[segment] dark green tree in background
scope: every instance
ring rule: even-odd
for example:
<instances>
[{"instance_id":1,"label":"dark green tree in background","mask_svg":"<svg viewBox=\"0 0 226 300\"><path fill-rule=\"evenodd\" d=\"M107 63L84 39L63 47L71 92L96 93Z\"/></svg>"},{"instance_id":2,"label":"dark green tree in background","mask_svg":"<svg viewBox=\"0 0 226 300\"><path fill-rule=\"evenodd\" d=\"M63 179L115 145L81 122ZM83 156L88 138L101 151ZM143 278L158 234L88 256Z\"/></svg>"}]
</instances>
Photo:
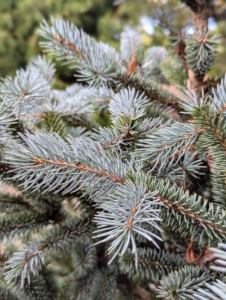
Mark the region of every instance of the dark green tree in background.
<instances>
[{"instance_id":1,"label":"dark green tree in background","mask_svg":"<svg viewBox=\"0 0 226 300\"><path fill-rule=\"evenodd\" d=\"M38 37L37 32L40 23L44 18L49 20L49 16L62 17L66 20L70 20L90 34L94 36L98 36L98 20L103 14L109 12L111 15L115 9L111 0L62 0L58 1L50 0L43 1L27 0L23 0L19 1L15 0L0 1L0 11L1 13L0 28L1 43L0 48L0 77L15 73L15 70L21 67L25 67L28 61L35 55L39 54L41 51L37 41ZM66 76L71 76L70 72L67 72ZM66 68L63 69L66 73Z\"/></svg>"},{"instance_id":2,"label":"dark green tree in background","mask_svg":"<svg viewBox=\"0 0 226 300\"><path fill-rule=\"evenodd\" d=\"M45 57L40 56L30 61L26 68L18 70L15 76L2 79L0 87L0 125L1 183L11 187L11 191L0 189L0 300L46 300L150 300L155 299L178 300L219 300L226 299L226 87L226 76L219 80L210 76L221 40L219 36L208 33L209 18L214 9L210 0L185 0L177 4L190 13L193 23L193 31L183 30L174 22L170 25L168 18L159 17L165 29L169 30L169 46L144 47L142 34L129 26L121 33L119 50L103 42L99 42L71 23L59 18L43 21L39 33L42 38L41 46L45 51L50 52L73 70L75 82L63 90L54 89L55 65ZM110 126L100 127L94 115L104 113L109 119ZM121 14L123 9L120 5L114 13Z\"/></svg>"}]
</instances>

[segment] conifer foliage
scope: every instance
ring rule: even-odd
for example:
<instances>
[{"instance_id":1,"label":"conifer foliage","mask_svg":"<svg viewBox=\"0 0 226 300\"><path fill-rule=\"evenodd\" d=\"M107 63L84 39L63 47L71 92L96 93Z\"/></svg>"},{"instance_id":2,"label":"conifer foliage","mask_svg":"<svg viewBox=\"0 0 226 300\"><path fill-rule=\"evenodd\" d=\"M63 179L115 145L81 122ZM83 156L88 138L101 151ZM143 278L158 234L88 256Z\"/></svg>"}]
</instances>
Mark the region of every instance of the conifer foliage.
<instances>
[{"instance_id":1,"label":"conifer foliage","mask_svg":"<svg viewBox=\"0 0 226 300\"><path fill-rule=\"evenodd\" d=\"M41 25L42 46L75 70L77 81L63 91L53 89L55 65L44 57L35 58L24 70L18 70L14 78L8 77L2 80L1 86L0 125L1 181L12 186L14 193L1 189L0 198L0 267L0 298L5 300L32 299L83 300L170 299L174 300L195 299L226 299L226 118L226 78L219 81L205 76L215 60L218 37L209 37L204 21L208 18L208 1L184 1L193 11L195 31L193 35L183 33L173 38L169 48L157 47L144 50L137 33L129 30L122 33L120 52L104 44L96 41L81 30L61 19L52 19L51 25L44 21ZM111 125L100 128L96 114L109 115ZM202 7L202 21L198 22Z\"/></svg>"}]
</instances>

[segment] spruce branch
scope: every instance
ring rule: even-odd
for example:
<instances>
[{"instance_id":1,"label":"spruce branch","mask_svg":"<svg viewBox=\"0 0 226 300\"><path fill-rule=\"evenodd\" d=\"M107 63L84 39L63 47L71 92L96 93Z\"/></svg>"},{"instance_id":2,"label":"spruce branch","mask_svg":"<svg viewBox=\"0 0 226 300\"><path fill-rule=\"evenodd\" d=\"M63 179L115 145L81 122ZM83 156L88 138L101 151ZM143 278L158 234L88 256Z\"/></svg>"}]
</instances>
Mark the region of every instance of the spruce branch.
<instances>
[{"instance_id":1,"label":"spruce branch","mask_svg":"<svg viewBox=\"0 0 226 300\"><path fill-rule=\"evenodd\" d=\"M171 106L177 111L181 111L182 109L179 104L178 105L179 100L177 97L172 94L161 88L161 86L157 84L153 81L136 74L132 75L127 75L122 72L118 74L117 75L116 79L123 84L124 87L128 87L135 88L135 90L141 93L144 93L145 96L153 100L157 100L161 103L167 106Z\"/></svg>"},{"instance_id":2,"label":"spruce branch","mask_svg":"<svg viewBox=\"0 0 226 300\"><path fill-rule=\"evenodd\" d=\"M168 57L162 61L161 60L160 67L160 68L164 76L167 80L167 81L171 83L173 87L178 89L178 94L179 92L180 91L185 91L186 87L186 83L188 78L187 73L186 71L182 72L184 71L181 72L181 68L183 68L184 67L182 62L177 58L176 59L175 55L171 57Z\"/></svg>"},{"instance_id":3,"label":"spruce branch","mask_svg":"<svg viewBox=\"0 0 226 300\"><path fill-rule=\"evenodd\" d=\"M49 112L44 114L43 113L44 121L44 122L49 132L50 131L55 132L59 134L62 138L64 138L66 137L66 133L65 124L63 120L59 115L54 113L55 112Z\"/></svg>"},{"instance_id":4,"label":"spruce branch","mask_svg":"<svg viewBox=\"0 0 226 300\"><path fill-rule=\"evenodd\" d=\"M173 201L169 201L169 200L162 197L161 196L160 201L167 207L167 211L162 210L162 214L159 215L166 220L162 226L170 226L173 231L180 232L180 235L196 241L201 244L215 244L216 239L220 241L225 241L226 228L225 227L225 222L220 221L225 218L225 211L221 210L219 206L215 208L212 204L208 209L207 207L208 203L206 200L202 206L201 203L201 199L198 200L193 207L192 212L189 206L196 201L194 196L189 198L189 205L187 209L181 200L179 204L174 202L177 198ZM173 215L174 214L178 215L177 221ZM221 225L216 225L217 220ZM217 212L215 216L215 209L217 209ZM210 222L209 219L215 220ZM188 227L184 224L191 225ZM195 213L196 210L200 213ZM196 225L193 223L196 222Z\"/></svg>"},{"instance_id":5,"label":"spruce branch","mask_svg":"<svg viewBox=\"0 0 226 300\"><path fill-rule=\"evenodd\" d=\"M148 191L158 191L158 201L163 204L160 215L161 219L163 220L162 225L165 227L170 227L172 231L179 232L181 236L183 236L198 243L206 245L215 245L216 239L219 241L225 241L226 231L225 214L226 212L220 206L216 206L210 203L206 199L203 203L203 199L195 194L189 195L189 191L184 191L175 185L171 185L169 181L168 182L149 176L140 174L139 181L146 186Z\"/></svg>"},{"instance_id":6,"label":"spruce branch","mask_svg":"<svg viewBox=\"0 0 226 300\"><path fill-rule=\"evenodd\" d=\"M78 235L74 241L76 246L73 248L75 248L73 252L71 252L73 268L73 272L76 272L76 277L84 277L88 275L90 271L94 270L96 267L96 262L97 256L96 249L92 241L87 236L83 234L79 238Z\"/></svg>"},{"instance_id":7,"label":"spruce branch","mask_svg":"<svg viewBox=\"0 0 226 300\"><path fill-rule=\"evenodd\" d=\"M16 299L101 299L151 299L152 293L148 291L149 283L160 285L157 291L159 298L176 300L195 299L215 299L224 298L225 280L225 244L210 250L219 242L226 243L226 213L225 208L226 174L225 79L216 87L216 81L204 79L216 55L217 37L207 38L209 1L199 0L191 1L183 0L192 9L196 34L187 36L183 31L169 53L164 47L153 47L144 52L137 33L132 30L124 32L121 36L121 48L119 52L105 44L99 43L73 25L60 19L51 19L51 25L44 21L40 32L44 39L43 46L71 64L79 72L76 76L81 83L74 84L63 91L51 90L55 69L53 64L44 58L38 57L29 64L26 70L19 70L15 79L5 78L1 86L0 125L0 144L4 158L0 166L1 178L12 182L24 191L18 197L0 193L0 235L5 245L1 246L1 267L5 265L5 285L0 292L0 297L13 298L20 284L23 289ZM111 126L99 129L93 120L97 113L110 114ZM8 245L8 239L22 237L26 244L23 250ZM186 94L181 94L187 88L194 88ZM3 281L0 271L0 288ZM210 269L202 268L205 263ZM207 197L198 196L194 191ZM180 116L184 112L189 116ZM174 255L179 251L181 255Z\"/></svg>"},{"instance_id":8,"label":"spruce branch","mask_svg":"<svg viewBox=\"0 0 226 300\"><path fill-rule=\"evenodd\" d=\"M130 138L133 138L132 133L131 135L129 131L123 132L122 132L117 129L113 127L111 128L99 128L99 130L93 133L92 136L93 139L100 142L103 148L104 149L111 148L115 148L118 150L120 150L123 145L125 145L127 139L130 140Z\"/></svg>"},{"instance_id":9,"label":"spruce branch","mask_svg":"<svg viewBox=\"0 0 226 300\"><path fill-rule=\"evenodd\" d=\"M91 297L94 287L93 285L95 281L96 276L97 278L98 270L96 269L92 270L90 270L90 272L86 275L88 276L80 277L76 278L76 274L71 274L66 278L63 296L66 294L72 295L77 298L76 299L80 300L84 299L88 299Z\"/></svg>"},{"instance_id":10,"label":"spruce branch","mask_svg":"<svg viewBox=\"0 0 226 300\"><path fill-rule=\"evenodd\" d=\"M55 65L49 60L44 56L38 56L30 61L27 67L27 69L29 69L31 73L36 73L40 74L43 80L44 80L51 85L52 84L54 80L55 70Z\"/></svg>"},{"instance_id":11,"label":"spruce branch","mask_svg":"<svg viewBox=\"0 0 226 300\"><path fill-rule=\"evenodd\" d=\"M62 249L68 244L75 240L78 236L83 234L90 222L88 219L82 220L82 221L74 218L74 220L73 221L69 220L55 225L54 227L49 230L46 230L41 240L41 244L40 248L43 252L44 249L48 250L51 249Z\"/></svg>"},{"instance_id":12,"label":"spruce branch","mask_svg":"<svg viewBox=\"0 0 226 300\"><path fill-rule=\"evenodd\" d=\"M7 144L12 138L12 133L13 129L11 127L17 123L17 121L14 117L10 110L10 107L7 106L5 101L2 101L0 104L0 158L2 159L3 154L4 156L4 151Z\"/></svg>"},{"instance_id":13,"label":"spruce branch","mask_svg":"<svg viewBox=\"0 0 226 300\"><path fill-rule=\"evenodd\" d=\"M84 228L84 223L82 222L75 227L70 229L65 226L60 226L60 228L56 228L46 235L43 239L41 243L30 242L26 245L22 251L16 252L13 254L12 258L7 261L6 265L6 269L5 278L8 283L19 280L21 281L20 287L23 288L25 284L31 285L30 284L32 276L37 277L43 266L45 261L44 252L45 249L49 249L56 246L65 241L66 238L70 238L74 235L80 234Z\"/></svg>"},{"instance_id":14,"label":"spruce branch","mask_svg":"<svg viewBox=\"0 0 226 300\"><path fill-rule=\"evenodd\" d=\"M215 262L216 265L211 266L209 267L215 271L226 273L226 244L220 243L219 245L218 243L218 248L211 248L211 251L213 251L215 255L215 259L216 257L217 259Z\"/></svg>"},{"instance_id":15,"label":"spruce branch","mask_svg":"<svg viewBox=\"0 0 226 300\"><path fill-rule=\"evenodd\" d=\"M47 300L56 300L55 293L57 294L57 288L55 283L54 282L52 274L45 269L40 277L31 277L30 280L30 284L25 283L23 289L24 290L20 289L18 282L12 282L11 284L7 284L7 286L5 281L0 282L1 291L0 294L3 298L4 299L21 300L19 299L32 300L40 299ZM46 278L43 277L46 276Z\"/></svg>"},{"instance_id":16,"label":"spruce branch","mask_svg":"<svg viewBox=\"0 0 226 300\"><path fill-rule=\"evenodd\" d=\"M198 290L199 294L194 294L195 298L199 300L212 300L212 299L216 300L220 300L225 299L226 295L226 283L220 280L217 280L213 283L206 283L204 288L199 288Z\"/></svg>"},{"instance_id":17,"label":"spruce branch","mask_svg":"<svg viewBox=\"0 0 226 300\"><path fill-rule=\"evenodd\" d=\"M186 46L185 50L186 54L186 59L188 67L194 72L197 78L204 76L212 67L213 64L217 53L216 50L217 47L220 42L219 35L215 35L209 39L207 33L203 36L200 37L200 33L196 33L196 35L194 36L190 36L188 35L185 40Z\"/></svg>"},{"instance_id":18,"label":"spruce branch","mask_svg":"<svg viewBox=\"0 0 226 300\"><path fill-rule=\"evenodd\" d=\"M80 81L86 81L90 86L101 87L106 87L111 83L113 84L117 81L114 79L116 75L117 60L115 58L116 54L114 52L110 51L108 51L112 53L106 53L105 49L99 49L98 48L96 53L92 52L90 52L88 60L81 60L77 68L80 74L76 75L78 76ZM103 54L105 57L104 61L103 59Z\"/></svg>"},{"instance_id":19,"label":"spruce branch","mask_svg":"<svg viewBox=\"0 0 226 300\"><path fill-rule=\"evenodd\" d=\"M99 141L104 149L111 148L116 148L118 152L124 147L132 144L132 142L137 143L141 139L142 139L147 135L156 130L157 127L161 126L163 121L162 118L146 118L141 121L140 120L132 121L128 118L119 117L116 121L113 117L111 118L115 121L113 126L110 128L101 128L97 131L91 135L94 140Z\"/></svg>"},{"instance_id":20,"label":"spruce branch","mask_svg":"<svg viewBox=\"0 0 226 300\"><path fill-rule=\"evenodd\" d=\"M212 185L213 197L216 203L220 203L224 205L225 203L225 198L221 196L223 196L226 186L226 176L225 172L226 166L226 161L225 152L224 148L219 145L214 146L210 148L209 149L208 163L211 174L211 181ZM218 180L216 180L216 176L218 176ZM219 193L221 190L220 196L219 198ZM221 188L219 191L219 187Z\"/></svg>"},{"instance_id":21,"label":"spruce branch","mask_svg":"<svg viewBox=\"0 0 226 300\"><path fill-rule=\"evenodd\" d=\"M99 85L106 86L107 81L112 81L117 69L118 63L118 53L112 48L105 44L97 42L82 31L77 28L72 24L65 22L61 19L56 19L51 18L52 25L50 27L45 20L41 27L40 33L47 41L40 44L45 48L50 49L57 56L65 58L71 63L75 65L76 63L80 74L81 80L86 80L91 85Z\"/></svg>"},{"instance_id":22,"label":"spruce branch","mask_svg":"<svg viewBox=\"0 0 226 300\"><path fill-rule=\"evenodd\" d=\"M173 163L174 159L178 161L187 150L193 146L198 136L198 132L201 130L196 130L194 126L186 123L184 124L176 122L174 123L168 121L154 131L145 138L137 143L137 151L136 149L138 159L142 161L146 161L150 162L154 169L158 164L159 168L159 172L164 168L166 164Z\"/></svg>"},{"instance_id":23,"label":"spruce branch","mask_svg":"<svg viewBox=\"0 0 226 300\"><path fill-rule=\"evenodd\" d=\"M73 84L65 89L65 91L57 90L53 90L52 93L54 99L53 103L51 103L46 107L47 111L53 111L58 114L62 116L79 115L83 114L90 117L90 116L94 111L94 107L95 109L94 103L95 99L99 98L99 94L102 92L98 89L90 87L86 87L80 84Z\"/></svg>"},{"instance_id":24,"label":"spruce branch","mask_svg":"<svg viewBox=\"0 0 226 300\"><path fill-rule=\"evenodd\" d=\"M6 106L12 107L12 111L15 116L18 117L23 115L27 115L29 110L29 113L38 113L41 111L41 107L44 103L48 97L49 91L49 86L46 81L42 79L38 73L32 73L28 70L23 70L17 71L15 79L8 77L4 79L1 91L2 96Z\"/></svg>"},{"instance_id":25,"label":"spruce branch","mask_svg":"<svg viewBox=\"0 0 226 300\"><path fill-rule=\"evenodd\" d=\"M5 274L5 278L8 284L15 280L19 277L21 277L21 283L20 288L23 288L26 280L30 285L31 275L37 276L39 271L42 267L45 261L44 258L43 252L41 247L37 247L37 245L33 243L29 243L25 248L23 251L17 252L15 253L11 259L7 261L6 270L9 269Z\"/></svg>"},{"instance_id":26,"label":"spruce branch","mask_svg":"<svg viewBox=\"0 0 226 300\"><path fill-rule=\"evenodd\" d=\"M0 195L0 202L3 203L7 203L13 206L12 204L20 205L22 207L24 206L29 208L30 206L31 208L31 203L24 198L23 196L19 195L12 195L11 193L1 192Z\"/></svg>"},{"instance_id":27,"label":"spruce branch","mask_svg":"<svg viewBox=\"0 0 226 300\"><path fill-rule=\"evenodd\" d=\"M41 43L42 46L53 50L56 55L66 56L66 58L71 60L71 62L75 62L77 57L82 59L86 53L86 46L83 38L82 40L81 35L85 36L88 42L89 46L92 44L93 40L87 35L82 31L78 30L76 27L71 24L65 22L61 19L55 20L51 17L52 26L49 26L45 20L41 26L40 35L44 37L50 41ZM64 48L59 45L65 46Z\"/></svg>"},{"instance_id":28,"label":"spruce branch","mask_svg":"<svg viewBox=\"0 0 226 300\"><path fill-rule=\"evenodd\" d=\"M25 236L30 233L39 230L47 224L46 214L42 212L28 211L24 210L26 211L22 211L16 212L12 214L7 215L7 214L1 218L0 225L0 236L3 237L7 235L8 235L7 238L10 239L15 238L15 237L20 235Z\"/></svg>"},{"instance_id":29,"label":"spruce branch","mask_svg":"<svg viewBox=\"0 0 226 300\"><path fill-rule=\"evenodd\" d=\"M74 25L64 22L61 18L56 20L52 19L52 26L49 26L45 21L43 24L40 33L47 41L41 43L44 47L53 51L55 55L64 57L72 63L77 63L77 68L80 73L81 80L86 80L91 86L106 86L110 84L114 85L119 81L125 86L135 87L140 93L144 92L150 98L155 99L167 105L167 106L172 105L177 110L181 110L180 106L177 104L178 100L175 96L169 93L152 81L148 81L143 77L135 75L128 75L135 72L121 72L122 68L116 68L119 66L120 60L119 54L113 49L102 43L97 43L82 31L78 30ZM122 57L125 46L123 44L125 40L125 45L130 44L131 50L133 52L132 57L138 53L139 43L135 46L131 41L129 33L125 33L122 37ZM137 63L136 61L135 66L136 68Z\"/></svg>"},{"instance_id":30,"label":"spruce branch","mask_svg":"<svg viewBox=\"0 0 226 300\"><path fill-rule=\"evenodd\" d=\"M165 121L170 120L179 122L183 122L183 118L181 116L173 107L165 105L156 100L152 101L151 101L149 106L147 110L147 115L150 117L155 118L160 117Z\"/></svg>"},{"instance_id":31,"label":"spruce branch","mask_svg":"<svg viewBox=\"0 0 226 300\"><path fill-rule=\"evenodd\" d=\"M0 281L0 297L3 299L20 300L22 299L27 300L31 300L22 290L18 289L18 287L13 284L6 285L5 281L1 278Z\"/></svg>"},{"instance_id":32,"label":"spruce branch","mask_svg":"<svg viewBox=\"0 0 226 300\"><path fill-rule=\"evenodd\" d=\"M216 204L225 206L226 201L226 194L225 187L226 189L225 180L225 176L224 172L220 171L218 171L214 166L210 168L211 174L211 179L212 189L213 199Z\"/></svg>"},{"instance_id":33,"label":"spruce branch","mask_svg":"<svg viewBox=\"0 0 226 300\"><path fill-rule=\"evenodd\" d=\"M144 93L140 95L139 94L134 88L130 88L126 89L122 89L119 93L118 92L110 102L109 106L109 110L111 114L112 120L115 124L117 127L117 123L118 119L125 118L132 121L138 119L139 119L144 116L145 112L145 108L147 108L148 104L149 101L147 97L144 97Z\"/></svg>"},{"instance_id":34,"label":"spruce branch","mask_svg":"<svg viewBox=\"0 0 226 300\"><path fill-rule=\"evenodd\" d=\"M216 280L213 282L206 283L204 287L199 289L198 290L199 294L194 296L198 299L202 300L205 299L214 299L218 300L223 299L226 297L226 289L225 278L221 277L223 278L214 279ZM212 265L209 268L217 272L226 273L226 244L220 244L219 243L218 248L210 248L211 251L213 251L214 257L216 259Z\"/></svg>"},{"instance_id":35,"label":"spruce branch","mask_svg":"<svg viewBox=\"0 0 226 300\"><path fill-rule=\"evenodd\" d=\"M180 0L183 2L189 7L190 7L193 13L193 25L196 33L198 33L198 39L194 34L194 38L199 40L201 42L199 54L201 54L200 51L202 51L201 61L199 60L199 68L203 63L204 53L206 40L205 35L208 30L208 21L210 14L210 0ZM197 72L190 69L188 72L189 79L188 84L188 88L194 89L197 94L201 98L202 90L205 86L204 79L204 75L197 74ZM212 63L215 55L215 48L210 45L206 48L210 55L210 61L208 61L208 57L205 57L205 61L203 71L207 72L205 65L209 67ZM193 45L198 43L193 41ZM191 52L190 51L190 55L193 56ZM191 63L191 59L189 57L190 61ZM193 68L195 63L194 61Z\"/></svg>"},{"instance_id":36,"label":"spruce branch","mask_svg":"<svg viewBox=\"0 0 226 300\"><path fill-rule=\"evenodd\" d=\"M23 182L24 187L31 189L34 185L36 190L45 187L45 192L53 190L58 192L64 189L64 193L74 192L79 189L84 185L84 180L87 182L92 179L93 183L88 186L87 193L94 191L101 182L105 182L105 189L95 191L101 194L109 189L113 189L117 183L124 182L126 174L126 166L118 157L114 157L109 153L103 150L100 144L88 138L78 139L69 138L67 143L56 134L49 134L43 135L39 133L33 135L28 133L26 137L22 135L21 136L28 145L29 149L22 145L11 144L11 148L18 147L17 153L12 153L9 148L7 161L16 168L16 174L13 178ZM112 165L105 163L111 161ZM20 162L18 165L18 158Z\"/></svg>"},{"instance_id":37,"label":"spruce branch","mask_svg":"<svg viewBox=\"0 0 226 300\"><path fill-rule=\"evenodd\" d=\"M164 82L164 75L165 77L164 71L162 75L162 71L163 71L161 66L165 59L167 59L167 52L165 48L163 47L155 47L155 46L150 48L144 53L144 57L141 68L142 73L145 78L149 78L150 77L154 79L160 83Z\"/></svg>"},{"instance_id":38,"label":"spruce branch","mask_svg":"<svg viewBox=\"0 0 226 300\"><path fill-rule=\"evenodd\" d=\"M185 54L185 46L186 48L185 40L186 34L184 30L181 30L177 35L173 35L170 39L169 52L170 56L175 56L176 60L179 59L185 69L185 71L188 77L188 68L186 59Z\"/></svg>"},{"instance_id":39,"label":"spruce branch","mask_svg":"<svg viewBox=\"0 0 226 300\"><path fill-rule=\"evenodd\" d=\"M199 159L197 159L198 155L195 151L192 155L191 151L187 150L186 150L180 159L176 158L176 161L172 162L170 157L168 162L160 170L159 165L161 162L157 165L155 169L152 168L152 174L153 174L161 178L165 178L169 179L172 183L176 183L179 185L184 187L184 189L188 188L192 183L193 182L189 182L187 186L186 181L190 175L190 179L195 178L200 178L200 176L205 174L201 171L204 169L204 171L207 167L203 166L203 162ZM151 165L153 165L152 162Z\"/></svg>"},{"instance_id":40,"label":"spruce branch","mask_svg":"<svg viewBox=\"0 0 226 300\"><path fill-rule=\"evenodd\" d=\"M81 132L80 130L82 130L82 132L86 131L92 131L98 128L99 127L97 123L92 120L91 120L84 115L72 115L74 116L69 116L65 118L64 117L64 121L68 122L69 127L70 126L73 126L76 130L76 128L80 128L79 131L74 135L72 136L76 136L80 137L79 133Z\"/></svg>"},{"instance_id":41,"label":"spruce branch","mask_svg":"<svg viewBox=\"0 0 226 300\"><path fill-rule=\"evenodd\" d=\"M34 299L52 300L56 300L56 294L57 294L56 290L57 290L55 286L55 293L52 293L51 288L52 287L47 284L50 283L50 279L49 277L46 281L44 277L38 276L40 277L31 277L29 285L25 283L25 284L23 288L24 292L25 292L26 296L33 300ZM50 274L46 274L46 278L48 276L50 277Z\"/></svg>"},{"instance_id":42,"label":"spruce branch","mask_svg":"<svg viewBox=\"0 0 226 300\"><path fill-rule=\"evenodd\" d=\"M192 114L194 117L193 123L200 132L201 130L200 139L202 140L203 144L202 146L207 150L211 149L212 147L216 147L221 151L225 151L226 145L225 139L226 131L226 121L222 114L216 114L212 113L211 108L206 105L205 107L200 107L193 110Z\"/></svg>"},{"instance_id":43,"label":"spruce branch","mask_svg":"<svg viewBox=\"0 0 226 300\"><path fill-rule=\"evenodd\" d=\"M94 280L94 286L93 299L98 300L111 300L115 293L116 284L116 269L114 268L108 268L110 267L102 269L98 272L97 273Z\"/></svg>"},{"instance_id":44,"label":"spruce branch","mask_svg":"<svg viewBox=\"0 0 226 300\"><path fill-rule=\"evenodd\" d=\"M179 270L174 272L169 273L168 276L162 277L164 278L160 281L160 285L157 291L158 293L157 298L165 299L180 300L185 300L183 299L189 300L196 299L193 294L198 294L197 291L200 287L204 287L206 282L211 280L211 276L209 271L207 269L203 269L199 267L191 266L185 266Z\"/></svg>"},{"instance_id":45,"label":"spruce branch","mask_svg":"<svg viewBox=\"0 0 226 300\"><path fill-rule=\"evenodd\" d=\"M68 188L64 193L71 190L76 191L74 183L83 182L84 176L92 178L93 183L88 185L86 193L94 193L96 198L111 191L120 183L125 183L125 178L126 170L122 163L116 158L111 158L116 163L114 173L112 167L106 171L106 167L99 169L105 160L110 158L109 154L102 149L100 145L87 140L70 140L73 152L66 143L56 136L49 135L45 136L38 134L34 135L28 134L26 140L29 136L29 144L32 152L27 152L28 149L21 151L23 154L16 153L14 159L11 152L11 165L18 156L23 159L20 163L29 165L28 173L24 175L24 170L21 174L21 169L18 170L16 177L20 177L25 176L26 180L26 185L30 187L35 183L37 184L37 179L32 176L39 171L41 180L43 164L48 170L48 174L44 174L43 180L38 186L46 186L47 190L59 188L59 184L63 183L60 189ZM210 206L208 210L206 208L207 202L202 206L200 198L198 202L196 195L189 196L188 193L183 194L182 191L176 189L176 187L171 187L167 192L165 183L152 180L147 183L147 190L154 192L158 191L160 194L159 200L171 211L179 216L177 222L171 213L167 216L169 222L172 218L172 224L179 224L178 230L189 236L194 238L194 233L197 232L197 224L199 224L197 238L202 239L202 235L206 232L209 243L214 237L223 240L225 232L223 219L224 213L218 206L217 212L213 217L214 207ZM102 180L109 182L108 186L104 189L97 190L95 185L99 185ZM52 149L52 154L48 152L43 152L43 145L51 142L51 146L47 146L46 149ZM84 165L84 152L86 154L90 164ZM69 173L70 179L69 181L67 168L75 170L73 174ZM87 150L90 146L92 150L92 154ZM58 179L54 179L57 171ZM76 156L78 161L74 163ZM212 217L214 222L209 221ZM27 177L30 176L31 183ZM81 158L83 162L78 162ZM179 202L177 205L174 200ZM33 144L30 143L33 138ZM186 216L186 222L183 221ZM189 232L186 228L190 228ZM37 167L41 168L38 171ZM205 218L208 214L208 219ZM220 226L215 224L221 224Z\"/></svg>"},{"instance_id":46,"label":"spruce branch","mask_svg":"<svg viewBox=\"0 0 226 300\"><path fill-rule=\"evenodd\" d=\"M128 31L124 31L121 35L120 42L120 47L123 64L125 64L125 66L127 70L127 74L133 74L139 66L141 64L142 56L142 50L143 46L139 35L135 30L126 30Z\"/></svg>"},{"instance_id":47,"label":"spruce branch","mask_svg":"<svg viewBox=\"0 0 226 300\"><path fill-rule=\"evenodd\" d=\"M20 195L15 195L12 193L6 193L8 192L2 193L0 191L0 212L4 215L6 216L13 213L18 213L26 211L25 210L30 211L28 210L32 211L33 207L33 205L31 201Z\"/></svg>"},{"instance_id":48,"label":"spruce branch","mask_svg":"<svg viewBox=\"0 0 226 300\"><path fill-rule=\"evenodd\" d=\"M129 64L134 54L141 55L142 49L142 45L141 38L137 31L133 30L127 30L123 32L122 31L120 38L120 48L122 55L122 56L127 62Z\"/></svg>"},{"instance_id":49,"label":"spruce branch","mask_svg":"<svg viewBox=\"0 0 226 300\"><path fill-rule=\"evenodd\" d=\"M94 219L98 225L98 229L94 232L97 233L96 238L101 238L101 243L113 240L108 250L109 254L114 253L109 262L109 263L114 259L119 252L123 255L131 243L132 247L132 251L135 255L135 259L136 267L138 264L138 257L136 244L134 235L137 234L142 236L153 244L158 248L159 247L156 240L161 240L161 238L153 232L146 230L144 225L149 224L158 231L162 231L158 225L160 220L158 216L159 210L157 208L159 204L155 197L156 193L146 193L146 188L141 185L135 185L128 180L123 186L119 186L115 191L108 196L109 200L104 197L98 199L99 207L103 209L97 213Z\"/></svg>"},{"instance_id":50,"label":"spruce branch","mask_svg":"<svg viewBox=\"0 0 226 300\"><path fill-rule=\"evenodd\" d=\"M124 273L128 273L130 274L142 276L142 277L152 281L152 282L156 282L164 275L168 274L168 272L175 271L187 264L184 259L178 255L175 255L171 253L167 252L163 250L152 249L138 248L138 268L135 267L135 259L133 255L130 250L126 252L123 256L120 256L119 262L120 266L120 270Z\"/></svg>"},{"instance_id":51,"label":"spruce branch","mask_svg":"<svg viewBox=\"0 0 226 300\"><path fill-rule=\"evenodd\" d=\"M211 100L210 105L213 111L219 114L225 115L226 101L226 76L224 76L221 80L220 84L217 85L216 88L212 88L212 94L209 96Z\"/></svg>"}]
</instances>

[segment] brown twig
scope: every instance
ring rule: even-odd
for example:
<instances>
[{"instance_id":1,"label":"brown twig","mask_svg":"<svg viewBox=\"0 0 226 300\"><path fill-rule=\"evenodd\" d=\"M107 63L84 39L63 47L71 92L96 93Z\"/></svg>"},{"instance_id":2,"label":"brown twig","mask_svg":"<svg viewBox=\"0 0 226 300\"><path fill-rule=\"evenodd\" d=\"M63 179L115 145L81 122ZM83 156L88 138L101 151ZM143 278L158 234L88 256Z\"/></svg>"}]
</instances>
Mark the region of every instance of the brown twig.
<instances>
[{"instance_id":1,"label":"brown twig","mask_svg":"<svg viewBox=\"0 0 226 300\"><path fill-rule=\"evenodd\" d=\"M83 54L80 50L76 48L74 44L72 42L66 41L60 38L59 35L55 34L54 33L53 37L56 41L63 45L67 47L72 51L78 55L81 59L84 59L84 55Z\"/></svg>"},{"instance_id":2,"label":"brown twig","mask_svg":"<svg viewBox=\"0 0 226 300\"><path fill-rule=\"evenodd\" d=\"M151 298L151 294L146 290L138 285L135 285L132 289L133 294L137 295L141 300L153 300L153 298Z\"/></svg>"},{"instance_id":3,"label":"brown twig","mask_svg":"<svg viewBox=\"0 0 226 300\"><path fill-rule=\"evenodd\" d=\"M150 292L143 288L138 284L135 285L128 276L124 274L125 275L120 274L117 280L119 284L125 287L131 296L134 295L138 296L141 300L154 300Z\"/></svg>"},{"instance_id":4,"label":"brown twig","mask_svg":"<svg viewBox=\"0 0 226 300\"><path fill-rule=\"evenodd\" d=\"M112 173L98 169L94 167L92 168L88 166L84 165L83 165L80 163L72 163L74 162L69 163L65 161L55 160L50 160L52 159L46 160L44 160L38 157L34 157L34 164L37 165L56 165L59 167L69 167L84 171L88 171L92 173L95 173L101 177L110 177L117 182L119 182L123 183L124 181L119 176L115 175Z\"/></svg>"}]
</instances>

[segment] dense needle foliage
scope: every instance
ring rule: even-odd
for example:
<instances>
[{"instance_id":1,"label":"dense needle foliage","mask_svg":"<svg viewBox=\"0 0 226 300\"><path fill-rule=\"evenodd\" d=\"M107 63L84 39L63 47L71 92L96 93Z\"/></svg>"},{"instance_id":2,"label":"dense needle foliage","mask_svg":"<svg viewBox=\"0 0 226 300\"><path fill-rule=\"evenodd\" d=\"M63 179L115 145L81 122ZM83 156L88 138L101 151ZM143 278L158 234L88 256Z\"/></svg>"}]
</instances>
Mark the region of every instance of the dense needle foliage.
<instances>
[{"instance_id":1,"label":"dense needle foliage","mask_svg":"<svg viewBox=\"0 0 226 300\"><path fill-rule=\"evenodd\" d=\"M139 36L135 31L129 30L121 33L121 46L119 52L106 44L97 42L80 29L61 19L52 19L50 24L45 21L41 24L42 47L68 63L69 67L74 68L78 81L62 91L53 88L55 65L43 56L32 60L25 70L18 70L14 78L8 77L2 80L0 113L1 181L13 187L13 193L2 189L0 196L0 267L0 299L70 299L83 300L170 299L174 300L193 299L226 299L226 177L226 77L219 81L205 76L214 62L219 36L209 37L207 32L208 16L208 1L183 1L193 10L195 31L192 35L184 32L172 37L172 43L168 48L154 47L144 51ZM99 127L97 114L110 117L110 126ZM202 5L202 19L200 19L200 5Z\"/></svg>"}]
</instances>

